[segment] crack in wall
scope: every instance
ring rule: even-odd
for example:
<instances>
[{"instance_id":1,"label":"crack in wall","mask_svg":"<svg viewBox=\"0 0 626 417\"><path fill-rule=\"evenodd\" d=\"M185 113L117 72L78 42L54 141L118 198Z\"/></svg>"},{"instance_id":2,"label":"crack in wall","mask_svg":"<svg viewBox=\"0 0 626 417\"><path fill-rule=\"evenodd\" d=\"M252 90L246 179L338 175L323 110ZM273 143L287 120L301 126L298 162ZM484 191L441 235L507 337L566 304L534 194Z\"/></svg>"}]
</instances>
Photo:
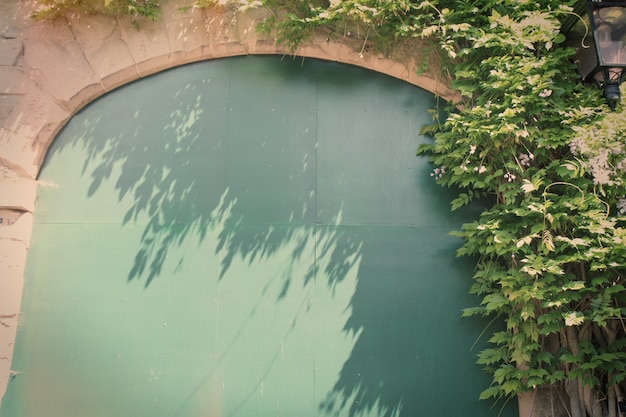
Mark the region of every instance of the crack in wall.
<instances>
[{"instance_id":1,"label":"crack in wall","mask_svg":"<svg viewBox=\"0 0 626 417\"><path fill-rule=\"evenodd\" d=\"M6 328L10 328L12 326L3 320L4 319L13 319L17 317L17 313L13 313L15 314L0 314L0 325Z\"/></svg>"},{"instance_id":2,"label":"crack in wall","mask_svg":"<svg viewBox=\"0 0 626 417\"><path fill-rule=\"evenodd\" d=\"M0 227L12 226L18 221L21 216L27 212L26 210L18 209L6 209L0 208ZM8 318L0 315L0 319L3 318Z\"/></svg>"}]
</instances>

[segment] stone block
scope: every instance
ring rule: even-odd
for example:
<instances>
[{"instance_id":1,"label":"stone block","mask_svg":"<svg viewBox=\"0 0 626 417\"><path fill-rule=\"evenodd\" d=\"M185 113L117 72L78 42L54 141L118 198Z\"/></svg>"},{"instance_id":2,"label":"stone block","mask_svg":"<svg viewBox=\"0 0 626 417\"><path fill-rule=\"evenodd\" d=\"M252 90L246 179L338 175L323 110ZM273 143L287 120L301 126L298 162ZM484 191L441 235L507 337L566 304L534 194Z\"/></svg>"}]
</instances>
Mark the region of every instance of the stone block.
<instances>
[{"instance_id":1,"label":"stone block","mask_svg":"<svg viewBox=\"0 0 626 417\"><path fill-rule=\"evenodd\" d=\"M43 126L50 123L55 123L64 122L69 117L70 111L60 106L55 99L40 89L32 88L22 98L14 110L10 118L3 127L25 137L35 138Z\"/></svg>"},{"instance_id":2,"label":"stone block","mask_svg":"<svg viewBox=\"0 0 626 417\"><path fill-rule=\"evenodd\" d=\"M17 26L7 26L4 30L2 34L2 37L6 39L16 39L21 36L21 31L19 27Z\"/></svg>"},{"instance_id":3,"label":"stone block","mask_svg":"<svg viewBox=\"0 0 626 417\"><path fill-rule=\"evenodd\" d=\"M7 95L14 95L25 94L32 88L33 84L32 80L19 68L13 67L0 66L0 94Z\"/></svg>"},{"instance_id":4,"label":"stone block","mask_svg":"<svg viewBox=\"0 0 626 417\"><path fill-rule=\"evenodd\" d=\"M11 377L11 366L16 334L19 323L19 317L23 288L23 278L27 252L27 248L24 243L16 240L0 238L0 398L2 398Z\"/></svg>"},{"instance_id":5,"label":"stone block","mask_svg":"<svg viewBox=\"0 0 626 417\"><path fill-rule=\"evenodd\" d=\"M237 56L244 55L248 54L248 50L245 46L238 42L231 42L227 43L218 43L211 46L209 51L210 58L217 58Z\"/></svg>"},{"instance_id":6,"label":"stone block","mask_svg":"<svg viewBox=\"0 0 626 417\"><path fill-rule=\"evenodd\" d=\"M37 189L37 185L36 180L20 178L5 178L0 180L0 209L9 209L29 212L33 212L34 208ZM0 225L2 227L12 226L16 223L11 223L11 220L7 217L6 226L4 220Z\"/></svg>"},{"instance_id":7,"label":"stone block","mask_svg":"<svg viewBox=\"0 0 626 417\"><path fill-rule=\"evenodd\" d=\"M268 40L256 40L254 43L250 45L249 52L251 54L282 54L286 53L286 51L278 47L274 41Z\"/></svg>"},{"instance_id":8,"label":"stone block","mask_svg":"<svg viewBox=\"0 0 626 417\"><path fill-rule=\"evenodd\" d=\"M383 59L379 64L381 68L384 68L385 73L391 76L402 80L409 81L411 80L413 74L415 74L415 71L411 71L407 66L401 63L396 62L390 59Z\"/></svg>"},{"instance_id":9,"label":"stone block","mask_svg":"<svg viewBox=\"0 0 626 417\"><path fill-rule=\"evenodd\" d=\"M68 103L64 103L66 108L68 108L73 115L86 105L93 101L97 98L107 93L108 91L104 85L103 85L101 80L88 85L76 92L70 99ZM52 128L55 134L59 131Z\"/></svg>"},{"instance_id":10,"label":"stone block","mask_svg":"<svg viewBox=\"0 0 626 417\"><path fill-rule=\"evenodd\" d=\"M33 216L31 213L15 210L0 209L0 239L7 239L21 241L28 249L32 233L33 221ZM2 304L0 301L0 307Z\"/></svg>"},{"instance_id":11,"label":"stone block","mask_svg":"<svg viewBox=\"0 0 626 417\"><path fill-rule=\"evenodd\" d=\"M88 18L81 16L70 20L70 27L75 35L76 41L89 64L95 78L101 80L128 68L134 67L134 61L128 49L127 45L121 38L121 34L119 25L116 19L108 16L91 16ZM105 86L106 90L110 89Z\"/></svg>"},{"instance_id":12,"label":"stone block","mask_svg":"<svg viewBox=\"0 0 626 417\"><path fill-rule=\"evenodd\" d=\"M168 54L154 57L141 62L137 63L138 72L140 73L142 77L145 77L181 64L176 54L170 53Z\"/></svg>"},{"instance_id":13,"label":"stone block","mask_svg":"<svg viewBox=\"0 0 626 417\"><path fill-rule=\"evenodd\" d=\"M141 74L136 66L133 65L122 69L114 73L104 76L101 81L102 86L104 87L106 91L110 91L123 85L131 82L141 78Z\"/></svg>"},{"instance_id":14,"label":"stone block","mask_svg":"<svg viewBox=\"0 0 626 417\"><path fill-rule=\"evenodd\" d=\"M119 26L115 17L99 15L85 16L87 15L76 15L67 20L69 27L74 35L75 40L80 44L83 50L88 51L96 50L106 43L112 38L119 38Z\"/></svg>"},{"instance_id":15,"label":"stone block","mask_svg":"<svg viewBox=\"0 0 626 417\"><path fill-rule=\"evenodd\" d=\"M11 177L26 178L34 179L37 175L38 169L36 165L37 153L34 147L33 139L10 131L6 129L0 128L0 166L8 170L12 173Z\"/></svg>"},{"instance_id":16,"label":"stone block","mask_svg":"<svg viewBox=\"0 0 626 417\"><path fill-rule=\"evenodd\" d=\"M95 50L83 50L96 77L101 80L121 71L129 69L134 69L135 65L134 61L127 47L125 42L119 39L110 40ZM105 85L107 91L108 89Z\"/></svg>"},{"instance_id":17,"label":"stone block","mask_svg":"<svg viewBox=\"0 0 626 417\"><path fill-rule=\"evenodd\" d=\"M189 63L201 61L214 58L216 57L211 53L211 49L209 45L201 45L194 49L188 50L180 51L174 54L178 59L176 66L183 65Z\"/></svg>"},{"instance_id":18,"label":"stone block","mask_svg":"<svg viewBox=\"0 0 626 417\"><path fill-rule=\"evenodd\" d=\"M3 314L2 317L5 317L0 324L0 400L6 391L9 382L16 374L11 370L14 348L14 343L19 323L19 314ZM0 292L4 289L0 287Z\"/></svg>"},{"instance_id":19,"label":"stone block","mask_svg":"<svg viewBox=\"0 0 626 417\"><path fill-rule=\"evenodd\" d=\"M24 43L24 62L30 69L29 74L37 83L41 89L48 92L60 100L68 102L83 89L93 84L100 83L84 54L79 43L74 41L64 43L60 43L49 40L31 40Z\"/></svg>"},{"instance_id":20,"label":"stone block","mask_svg":"<svg viewBox=\"0 0 626 417\"><path fill-rule=\"evenodd\" d=\"M187 52L195 50L210 43L209 35L206 30L205 20L200 11L192 12L191 11L182 18L170 20L165 26L171 52Z\"/></svg>"},{"instance_id":21,"label":"stone block","mask_svg":"<svg viewBox=\"0 0 626 417\"><path fill-rule=\"evenodd\" d=\"M22 17L24 18L24 24L20 26L21 31L20 38L25 41L32 40L45 40L56 43L64 43L74 41L74 35L71 30L65 19L41 20L34 20L29 17L33 10L31 11L23 11Z\"/></svg>"},{"instance_id":22,"label":"stone block","mask_svg":"<svg viewBox=\"0 0 626 417\"><path fill-rule=\"evenodd\" d=\"M4 239L0 238L0 315L5 316L19 313L23 280L27 251L27 246L22 242L11 239Z\"/></svg>"},{"instance_id":23,"label":"stone block","mask_svg":"<svg viewBox=\"0 0 626 417\"><path fill-rule=\"evenodd\" d=\"M131 21L121 21L120 28L121 39L125 42L128 49L135 62L139 68L142 63L149 61L155 58L169 55L171 51L165 25L160 22L144 22L139 30L132 26ZM142 76L146 75L142 73Z\"/></svg>"},{"instance_id":24,"label":"stone block","mask_svg":"<svg viewBox=\"0 0 626 417\"><path fill-rule=\"evenodd\" d=\"M17 96L4 95L0 94L0 126L6 126L12 115L15 109L18 105L21 98Z\"/></svg>"},{"instance_id":25,"label":"stone block","mask_svg":"<svg viewBox=\"0 0 626 417\"><path fill-rule=\"evenodd\" d=\"M0 39L0 66L12 66L17 64L18 59L21 54L23 49L23 45L22 40L18 39Z\"/></svg>"}]
</instances>

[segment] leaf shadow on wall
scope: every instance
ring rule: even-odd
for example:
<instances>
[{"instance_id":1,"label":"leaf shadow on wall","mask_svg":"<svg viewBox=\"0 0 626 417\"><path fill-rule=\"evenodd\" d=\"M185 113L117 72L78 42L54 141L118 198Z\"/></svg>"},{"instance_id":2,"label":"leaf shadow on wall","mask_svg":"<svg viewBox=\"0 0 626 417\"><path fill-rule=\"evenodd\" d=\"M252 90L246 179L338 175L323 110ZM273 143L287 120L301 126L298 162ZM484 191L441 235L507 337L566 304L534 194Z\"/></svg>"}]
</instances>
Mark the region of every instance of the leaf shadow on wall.
<instances>
[{"instance_id":1,"label":"leaf shadow on wall","mask_svg":"<svg viewBox=\"0 0 626 417\"><path fill-rule=\"evenodd\" d=\"M94 195L104 183L114 181L119 200L131 202L121 224L143 224L141 240L128 276L129 281L144 279L146 288L164 273L165 261L173 248L180 248L192 241L202 243L210 232L218 236L214 251L222 254L220 279L224 278L234 259L241 259L252 265L257 259L268 259L289 244L292 264L300 260L307 245L315 245L317 259L328 260L320 272L318 262L313 261L304 276L285 275L277 302L288 296L290 286L299 281L305 286L314 276L324 276L329 287L339 285L353 268L358 268L356 289L349 306L350 316L344 328L347 337L355 335L356 341L350 356L343 365L333 389L320 402L319 411L328 415L362 416L374 411L385 417L408 417L420 414L429 399L416 395L424 376L437 374L438 349L431 346L433 332L453 336L437 321L433 328L432 305L424 306L415 300L439 296L423 284L425 277L415 277L415 268L423 267L426 280L445 279L459 288L459 297L468 290L455 280L449 269L429 270L431 263L407 262L404 269L397 263L415 258L415 251L431 246L421 258L452 260L454 252L447 240L437 245L416 231L407 231L407 240L398 241L389 229L343 227L340 220L346 202L338 200L334 209L334 223L320 225L317 218L315 182L307 183L313 163L302 163L315 158L316 144L314 140L307 146L290 150L284 155L299 165L282 164L259 180L257 171L240 166L237 172L229 172L228 161L239 152L250 159L279 154L293 142L255 140L234 146L229 142L237 109L233 111L226 89L219 108L207 111L208 103L221 98L203 94L203 85L189 83L183 87L172 90L169 96L161 90L155 97L155 102L132 104L89 114L70 143L85 147L87 154L82 173L91 177L88 195ZM277 203L269 190L259 190L260 184L254 181L288 177L287 182L268 186L279 187ZM446 197L433 186L432 209L447 210ZM434 377L432 393L455 386L441 371L442 377ZM461 312L441 312L444 323L454 323ZM452 354L467 355L466 346L457 347ZM290 77L283 74L280 80L289 91ZM254 148L259 143L266 143L267 150ZM357 88L359 83L353 82L342 88ZM185 268L181 257L176 268ZM468 334L480 329L467 327ZM57 150L69 144L58 143ZM315 76L307 83L317 83ZM381 262L381 253L388 257Z\"/></svg>"}]
</instances>

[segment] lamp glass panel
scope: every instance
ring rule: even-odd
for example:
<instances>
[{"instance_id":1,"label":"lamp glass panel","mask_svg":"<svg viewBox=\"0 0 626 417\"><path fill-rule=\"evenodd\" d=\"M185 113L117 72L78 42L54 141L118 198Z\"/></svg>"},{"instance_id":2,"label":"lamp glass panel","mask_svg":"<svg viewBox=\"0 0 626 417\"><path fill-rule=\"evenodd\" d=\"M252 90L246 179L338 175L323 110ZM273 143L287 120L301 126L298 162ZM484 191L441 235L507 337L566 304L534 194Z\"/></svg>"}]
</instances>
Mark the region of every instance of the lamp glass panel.
<instances>
[{"instance_id":1,"label":"lamp glass panel","mask_svg":"<svg viewBox=\"0 0 626 417\"><path fill-rule=\"evenodd\" d=\"M600 66L626 66L626 7L609 6L607 7L596 7L593 9L594 31L594 37L597 49Z\"/></svg>"},{"instance_id":2,"label":"lamp glass panel","mask_svg":"<svg viewBox=\"0 0 626 417\"><path fill-rule=\"evenodd\" d=\"M599 63L595 48L592 42L593 40L589 31L590 23L588 14L583 14L574 25L566 34L567 40L567 45L576 49L576 53L575 60L577 64L579 73L583 79L588 81L595 73L598 67Z\"/></svg>"}]
</instances>

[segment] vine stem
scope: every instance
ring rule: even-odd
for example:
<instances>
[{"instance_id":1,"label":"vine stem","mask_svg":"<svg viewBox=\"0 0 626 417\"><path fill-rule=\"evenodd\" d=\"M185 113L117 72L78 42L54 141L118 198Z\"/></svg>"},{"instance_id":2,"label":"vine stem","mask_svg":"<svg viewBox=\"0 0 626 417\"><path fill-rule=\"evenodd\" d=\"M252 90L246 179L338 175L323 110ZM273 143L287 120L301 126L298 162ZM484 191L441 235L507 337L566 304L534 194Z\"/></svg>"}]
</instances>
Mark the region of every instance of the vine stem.
<instances>
[{"instance_id":1,"label":"vine stem","mask_svg":"<svg viewBox=\"0 0 626 417\"><path fill-rule=\"evenodd\" d=\"M371 31L371 26L368 26L365 36L364 41L362 47L360 51L360 54L362 57L363 53L363 52L367 43L370 31Z\"/></svg>"}]
</instances>

